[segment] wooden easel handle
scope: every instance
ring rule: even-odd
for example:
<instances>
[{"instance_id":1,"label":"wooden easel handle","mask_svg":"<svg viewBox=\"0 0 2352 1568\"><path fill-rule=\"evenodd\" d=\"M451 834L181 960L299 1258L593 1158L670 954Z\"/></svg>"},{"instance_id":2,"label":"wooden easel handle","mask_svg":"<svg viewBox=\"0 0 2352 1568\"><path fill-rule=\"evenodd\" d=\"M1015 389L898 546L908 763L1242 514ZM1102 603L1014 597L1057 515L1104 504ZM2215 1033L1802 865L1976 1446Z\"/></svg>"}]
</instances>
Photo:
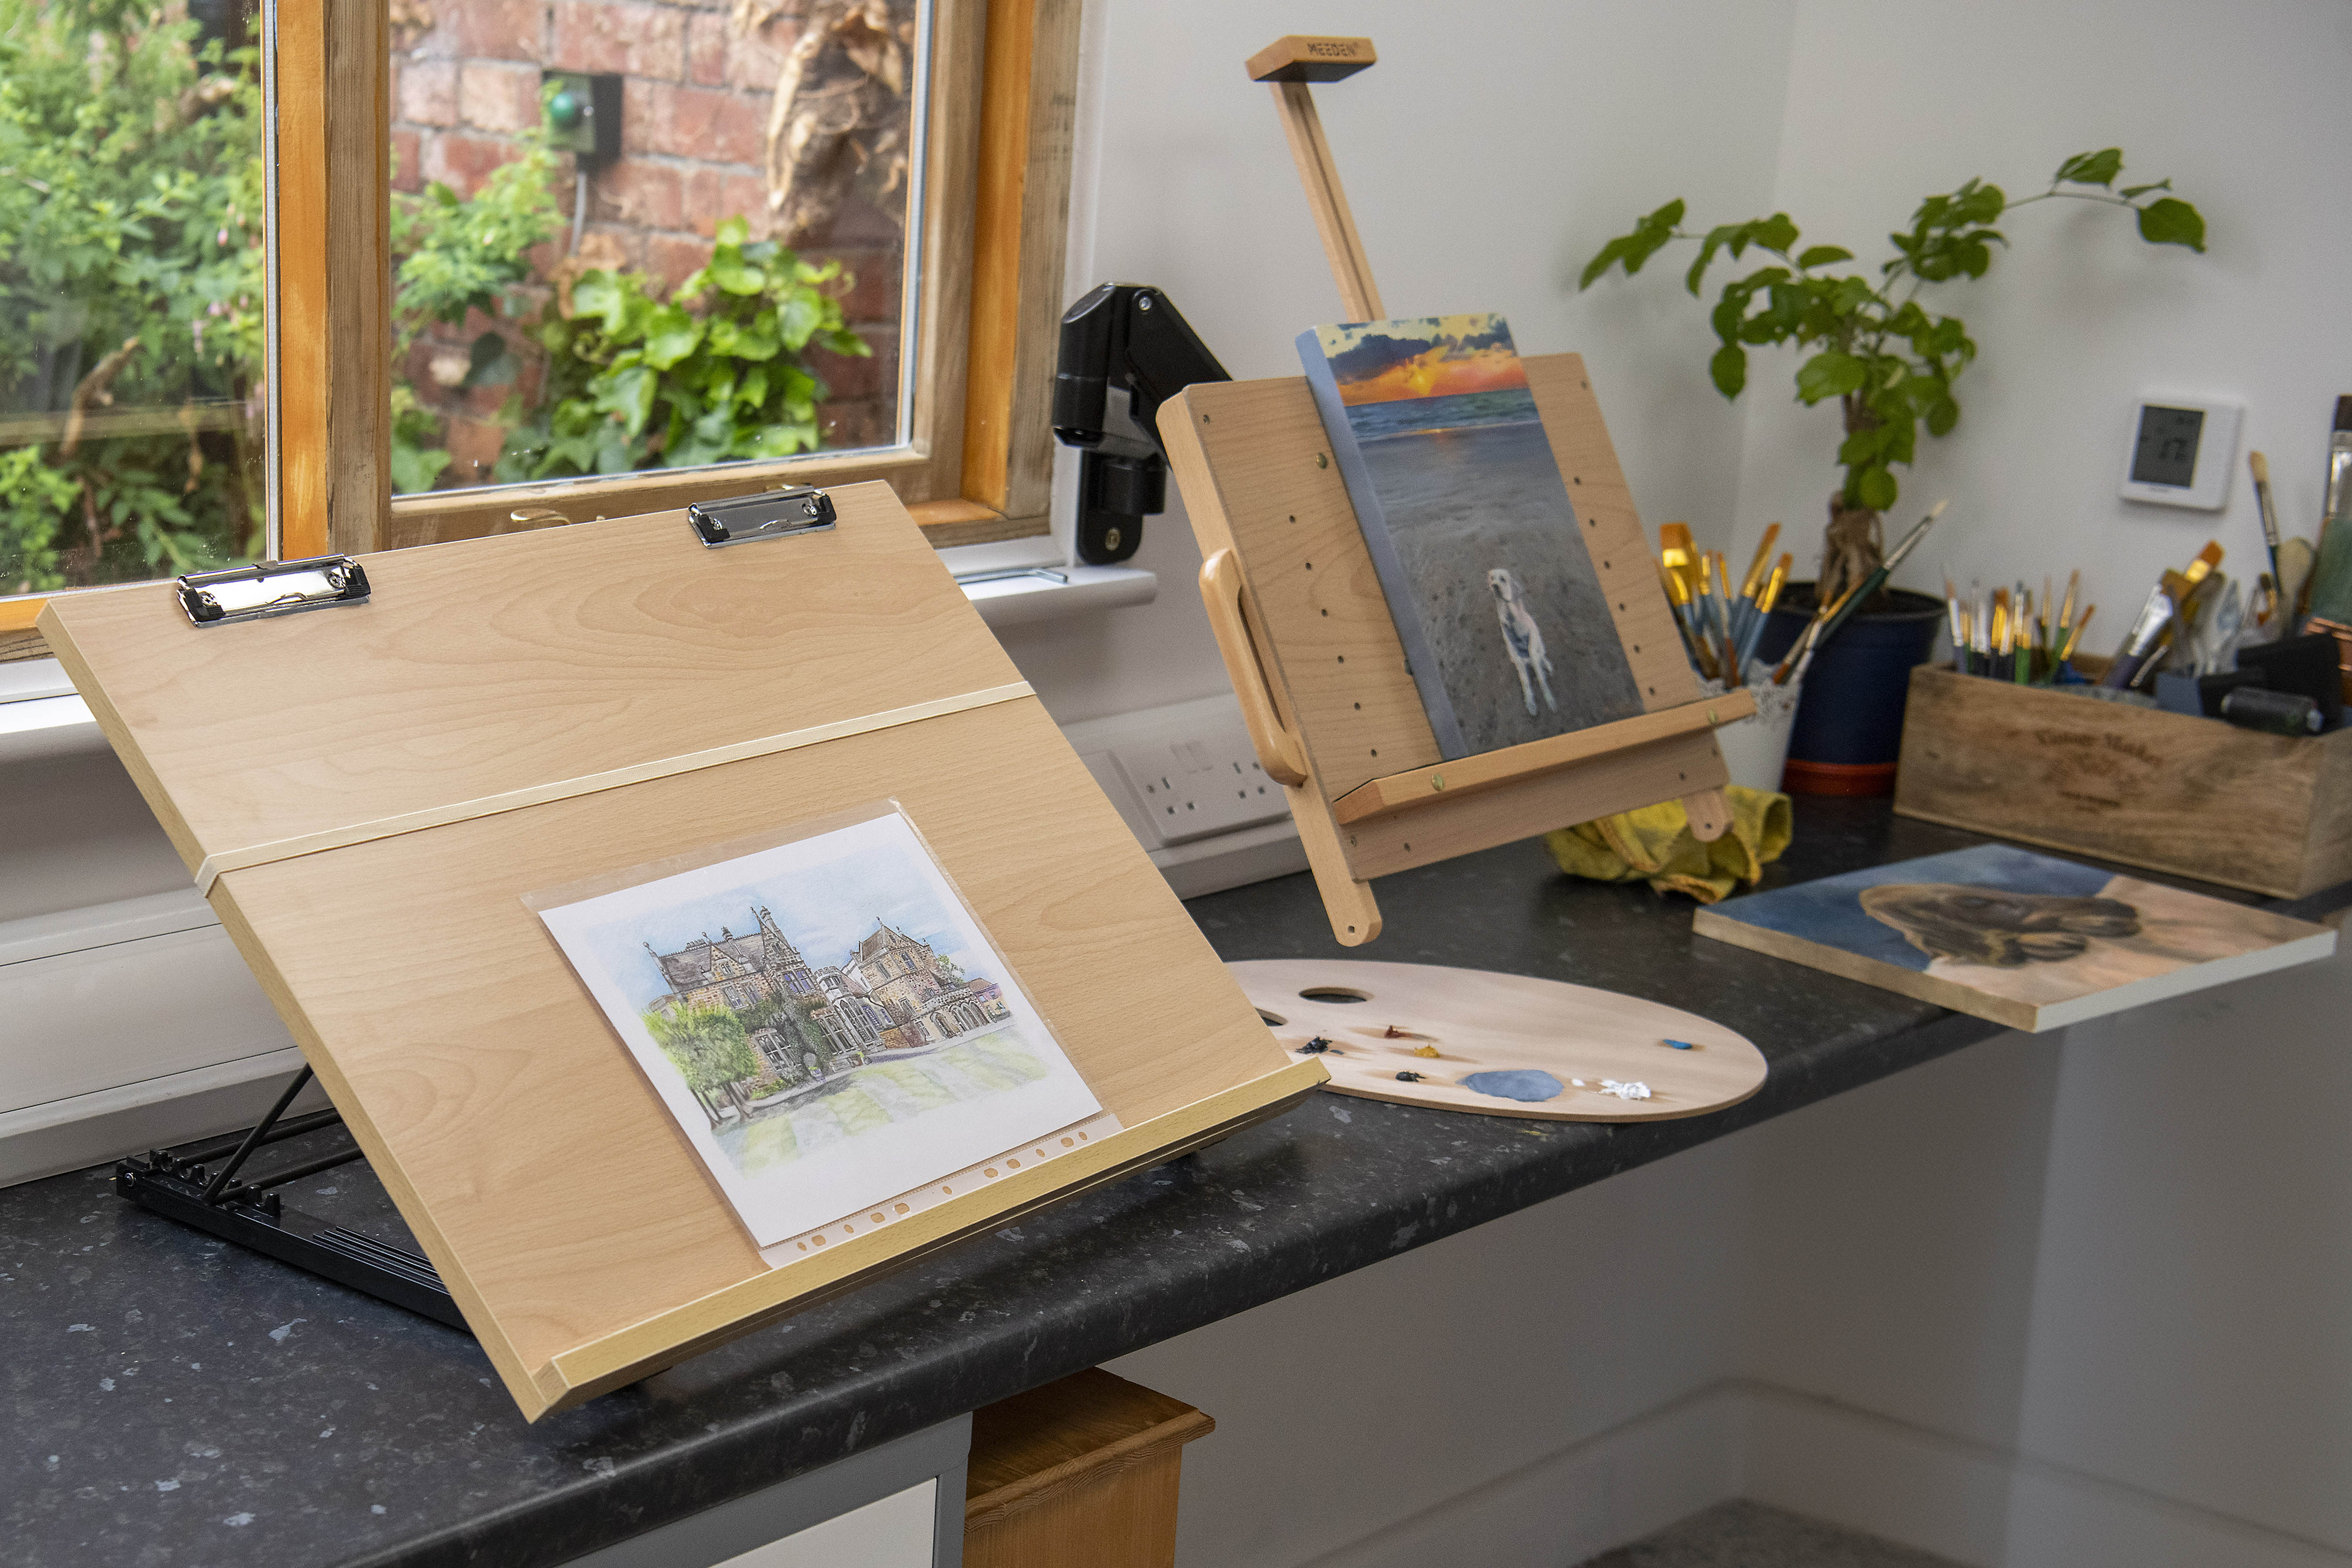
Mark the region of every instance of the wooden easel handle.
<instances>
[{"instance_id":1,"label":"wooden easel handle","mask_svg":"<svg viewBox=\"0 0 2352 1568\"><path fill-rule=\"evenodd\" d=\"M1248 626L1243 600L1243 577L1232 549L1215 551L1203 563L1199 579L1207 612L1260 765L1267 774L1286 786L1304 785L1309 778L1303 749L1297 737L1282 725L1271 695L1259 650Z\"/></svg>"}]
</instances>

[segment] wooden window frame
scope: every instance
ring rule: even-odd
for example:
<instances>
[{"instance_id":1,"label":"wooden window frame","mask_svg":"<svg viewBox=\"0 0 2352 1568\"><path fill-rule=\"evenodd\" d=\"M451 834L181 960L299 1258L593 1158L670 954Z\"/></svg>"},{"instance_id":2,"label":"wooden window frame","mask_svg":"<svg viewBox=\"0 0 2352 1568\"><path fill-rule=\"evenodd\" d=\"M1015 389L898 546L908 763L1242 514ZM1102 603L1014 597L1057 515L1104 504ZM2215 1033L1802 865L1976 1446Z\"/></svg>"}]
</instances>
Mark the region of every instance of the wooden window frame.
<instances>
[{"instance_id":1,"label":"wooden window frame","mask_svg":"<svg viewBox=\"0 0 2352 1568\"><path fill-rule=\"evenodd\" d=\"M273 6L277 110L277 367L270 461L278 466L279 558L393 549L680 506L770 483L889 481L939 548L1049 533L1051 386L1066 250L1081 0L936 0L918 337L901 363L916 378L910 443L884 449L394 498L389 456L391 367L389 8L384 0L280 0ZM44 597L0 602L0 660L47 655L34 624Z\"/></svg>"}]
</instances>

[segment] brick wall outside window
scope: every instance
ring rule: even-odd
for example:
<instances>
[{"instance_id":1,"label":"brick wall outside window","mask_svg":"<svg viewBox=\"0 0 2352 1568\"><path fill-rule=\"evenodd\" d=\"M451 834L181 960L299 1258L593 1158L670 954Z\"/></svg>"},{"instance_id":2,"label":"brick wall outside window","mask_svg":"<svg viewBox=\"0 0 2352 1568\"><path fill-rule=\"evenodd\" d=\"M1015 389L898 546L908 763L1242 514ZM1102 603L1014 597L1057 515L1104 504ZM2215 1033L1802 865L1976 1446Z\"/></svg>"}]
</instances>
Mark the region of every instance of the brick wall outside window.
<instances>
[{"instance_id":1,"label":"brick wall outside window","mask_svg":"<svg viewBox=\"0 0 2352 1568\"><path fill-rule=\"evenodd\" d=\"M716 226L727 216L745 216L755 239L775 237L761 169L775 82L798 23L781 14L747 36L730 26L733 0L426 0L433 25L392 57L394 188L415 194L436 180L470 196L492 170L517 155L516 137L539 121L542 69L619 74L625 77L622 156L590 177L587 219L574 266L638 270L660 295L708 260ZM442 488L488 482L504 432L496 416L513 393L537 398L542 357L521 329L553 293L548 285L569 244L576 172L565 156L557 194L567 223L562 238L541 249L522 319L475 319L423 334L395 373L449 426L444 442L454 457ZM838 258L856 280L845 301L850 324L874 350L872 359L845 358L813 349L804 361L830 389L818 416L827 448L886 444L895 436L903 236L894 215L853 197L824 234L796 247L811 261ZM455 391L439 386L427 369L435 355L459 353L487 328L503 331L526 366L518 385Z\"/></svg>"}]
</instances>

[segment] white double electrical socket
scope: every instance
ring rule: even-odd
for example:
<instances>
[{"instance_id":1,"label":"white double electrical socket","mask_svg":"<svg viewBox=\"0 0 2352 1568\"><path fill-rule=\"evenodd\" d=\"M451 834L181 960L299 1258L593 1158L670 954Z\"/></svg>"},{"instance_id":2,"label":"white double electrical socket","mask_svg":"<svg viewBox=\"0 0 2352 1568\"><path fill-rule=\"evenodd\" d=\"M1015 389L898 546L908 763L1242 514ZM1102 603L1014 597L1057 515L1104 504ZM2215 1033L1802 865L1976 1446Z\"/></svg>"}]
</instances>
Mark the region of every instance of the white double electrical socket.
<instances>
[{"instance_id":1,"label":"white double electrical socket","mask_svg":"<svg viewBox=\"0 0 2352 1568\"><path fill-rule=\"evenodd\" d=\"M1171 846L1281 818L1287 812L1283 791L1263 773L1244 732L1237 724L1229 731L1214 731L1166 743L1150 743L1116 748L1110 754L1161 844Z\"/></svg>"}]
</instances>

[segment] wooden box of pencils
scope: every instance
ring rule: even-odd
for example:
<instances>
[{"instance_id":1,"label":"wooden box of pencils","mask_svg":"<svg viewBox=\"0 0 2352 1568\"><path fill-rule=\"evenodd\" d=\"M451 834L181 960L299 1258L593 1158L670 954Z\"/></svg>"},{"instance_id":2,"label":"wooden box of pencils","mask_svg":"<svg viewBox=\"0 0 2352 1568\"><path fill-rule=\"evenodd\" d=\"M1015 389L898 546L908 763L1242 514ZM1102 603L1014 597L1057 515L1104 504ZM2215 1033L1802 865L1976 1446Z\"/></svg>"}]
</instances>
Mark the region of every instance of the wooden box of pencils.
<instances>
[{"instance_id":1,"label":"wooden box of pencils","mask_svg":"<svg viewBox=\"0 0 2352 1568\"><path fill-rule=\"evenodd\" d=\"M1945 666L1922 666L1912 673L1895 800L1897 813L2018 841L2280 897L2296 897L2352 879L2352 726L2312 738L2285 738L2242 729L2216 720L2098 701L2061 690L1960 674ZM2075 664L2093 675L2103 661L2077 655Z\"/></svg>"}]
</instances>

